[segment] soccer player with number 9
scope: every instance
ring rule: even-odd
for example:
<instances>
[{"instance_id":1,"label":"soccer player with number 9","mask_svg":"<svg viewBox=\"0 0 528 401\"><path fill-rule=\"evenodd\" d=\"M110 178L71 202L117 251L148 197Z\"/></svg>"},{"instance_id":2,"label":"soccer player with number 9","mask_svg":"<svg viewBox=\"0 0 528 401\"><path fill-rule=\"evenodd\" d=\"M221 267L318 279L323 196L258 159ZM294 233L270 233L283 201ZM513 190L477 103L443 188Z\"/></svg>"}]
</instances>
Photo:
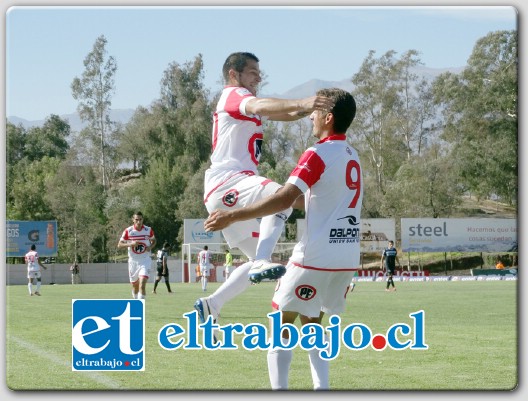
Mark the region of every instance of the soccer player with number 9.
<instances>
[{"instance_id":1,"label":"soccer player with number 9","mask_svg":"<svg viewBox=\"0 0 528 401\"><path fill-rule=\"evenodd\" d=\"M273 309L282 311L282 324L294 322L300 314L301 324L320 324L324 313L337 315L344 311L348 291L354 272L360 266L360 222L362 202L361 168L357 151L346 141L346 132L355 116L356 106L354 98L350 93L335 88L319 90L316 95L333 99L335 104L331 111L314 110L310 117L313 123L313 134L319 141L303 153L283 188L273 195L244 208L229 211L215 210L205 222L206 231L216 231L236 222L272 214L289 207L304 194L306 217L306 229L299 243L295 246L284 275L280 280L272 300ZM268 350L268 367L272 390L288 389L288 375L293 354L292 349L276 348ZM313 348L309 354L314 390L329 389L329 364L319 356L320 349ZM286 329L283 333L286 344L288 333Z\"/></svg>"}]
</instances>

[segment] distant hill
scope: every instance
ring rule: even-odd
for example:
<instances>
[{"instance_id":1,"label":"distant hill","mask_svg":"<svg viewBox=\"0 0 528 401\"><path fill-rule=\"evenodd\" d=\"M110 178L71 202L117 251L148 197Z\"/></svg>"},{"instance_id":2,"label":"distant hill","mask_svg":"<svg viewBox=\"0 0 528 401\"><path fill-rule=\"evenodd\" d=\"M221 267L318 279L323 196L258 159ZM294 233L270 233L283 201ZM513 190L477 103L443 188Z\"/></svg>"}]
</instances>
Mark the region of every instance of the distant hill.
<instances>
[{"instance_id":1,"label":"distant hill","mask_svg":"<svg viewBox=\"0 0 528 401\"><path fill-rule=\"evenodd\" d=\"M313 79L292 88L281 94L275 94L263 93L263 96L274 97L279 97L291 99L297 99L312 96L319 89L335 87L348 91L352 91L354 88L352 77L337 81L328 81L317 79ZM432 81L441 74L447 72L458 74L463 71L464 67L440 68L430 68L421 66L413 69L413 72L419 76L423 76L427 80Z\"/></svg>"},{"instance_id":2,"label":"distant hill","mask_svg":"<svg viewBox=\"0 0 528 401\"><path fill-rule=\"evenodd\" d=\"M264 88L262 95L264 97L275 97L293 99L308 97L314 95L317 90L324 88L336 87L347 91L351 91L355 88L351 81L352 77L337 81L328 81L317 79L312 79L304 83L294 87L281 94L272 93L266 93ZM439 75L446 72L450 72L458 74L465 68L463 67L443 68L443 69L423 67L414 68L415 73L429 80L433 80ZM126 124L130 119L134 113L135 109L117 109L111 111L110 118L114 121ZM73 132L80 132L87 124L82 123L77 113L59 115L59 117L68 121ZM8 121L17 126L21 124L26 129L37 126L42 126L45 120L39 120L31 121L15 116L8 116Z\"/></svg>"},{"instance_id":3,"label":"distant hill","mask_svg":"<svg viewBox=\"0 0 528 401\"><path fill-rule=\"evenodd\" d=\"M70 125L72 132L79 132L88 125L82 122L77 112L68 114L59 115L60 119L67 120ZM119 123L126 124L131 118L135 111L134 109L117 109L115 110L111 110L110 116L111 120ZM32 127L39 127L43 125L46 119L40 120L34 120L30 121L16 116L9 116L7 119L9 122L17 126L21 124L24 128L28 129Z\"/></svg>"}]
</instances>

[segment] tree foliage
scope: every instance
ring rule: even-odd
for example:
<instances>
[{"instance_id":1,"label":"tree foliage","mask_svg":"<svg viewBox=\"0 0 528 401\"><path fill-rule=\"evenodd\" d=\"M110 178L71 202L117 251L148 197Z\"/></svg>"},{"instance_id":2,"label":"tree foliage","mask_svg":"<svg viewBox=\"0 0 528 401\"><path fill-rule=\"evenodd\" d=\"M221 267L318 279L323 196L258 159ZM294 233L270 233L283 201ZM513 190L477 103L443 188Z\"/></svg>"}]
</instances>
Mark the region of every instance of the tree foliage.
<instances>
[{"instance_id":1,"label":"tree foliage","mask_svg":"<svg viewBox=\"0 0 528 401\"><path fill-rule=\"evenodd\" d=\"M437 79L434 86L435 103L443 108L443 138L453 145L452 159L458 166L459 173L467 190L482 198L495 194L513 204L517 196L517 178L518 162L517 158L518 140L517 102L518 94L518 48L516 31L500 31L493 32L478 40L468 61L468 65L461 74L445 73Z\"/></svg>"},{"instance_id":2,"label":"tree foliage","mask_svg":"<svg viewBox=\"0 0 528 401\"><path fill-rule=\"evenodd\" d=\"M75 77L71 84L72 95L75 100L79 100L79 104L77 109L82 121L88 121L89 127L86 131L94 145L98 145L100 153L100 161L102 184L105 189L109 187L109 180L107 168L107 160L109 149L108 138L114 131L113 124L110 118L111 99L115 89L114 77L118 66L113 56L107 57L106 45L108 40L102 35L97 38L92 50L86 57L83 62L85 69L82 74L81 78Z\"/></svg>"},{"instance_id":3,"label":"tree foliage","mask_svg":"<svg viewBox=\"0 0 528 401\"><path fill-rule=\"evenodd\" d=\"M47 182L47 199L58 222L58 229L61 240L60 252L62 260L90 262L107 261L106 249L101 245L106 242L105 231L105 217L102 212L104 204L103 187L98 181L92 168L88 166L75 166L64 160L53 178Z\"/></svg>"},{"instance_id":4,"label":"tree foliage","mask_svg":"<svg viewBox=\"0 0 528 401\"><path fill-rule=\"evenodd\" d=\"M207 217L203 201L203 176L209 164L213 110L219 95L212 96L203 84L203 61L201 53L189 62L170 62L160 78L160 97L147 107L139 105L129 123L121 127L111 121L109 115L117 67L116 60L107 54L105 36L100 36L85 59L83 75L71 83L72 94L79 102L78 111L89 126L72 137L68 123L51 114L42 127L27 129L7 123L7 178L6 199L8 219L31 220L57 219L59 223L59 261L96 261L117 260L124 255L115 247L123 229L131 224L131 216L138 209L145 214L145 224L152 226L160 243L168 240L177 250L183 239L183 219ZM483 198L493 195L515 204L517 193L517 104L518 72L517 33L513 31L491 32L477 42L466 67L460 74L446 73L433 80L425 79L417 71L422 65L418 51L410 50L399 56L393 49L378 57L372 50L352 78L358 114L347 134L362 160L364 193L362 216L368 217L448 217L455 214L462 195L469 192ZM261 174L281 183L285 182L301 153L314 142L310 121L306 118L288 123L265 122L263 152L259 169ZM294 235L295 218L304 216L297 210L290 216L289 227Z\"/></svg>"},{"instance_id":5,"label":"tree foliage","mask_svg":"<svg viewBox=\"0 0 528 401\"><path fill-rule=\"evenodd\" d=\"M353 76L352 81L355 85L354 94L357 105L356 117L350 129L352 139L359 150L363 168L364 180L364 214L369 217L396 216L404 215L408 210L399 202L383 208L386 200L394 197L391 193L396 188L397 175L403 164L415 165L414 159L424 151L426 137L434 130L434 113L429 83L415 73L414 69L422 64L416 50L409 50L398 59L395 51L389 51L379 58L375 58L375 52L371 51L361 67L359 72Z\"/></svg>"}]
</instances>

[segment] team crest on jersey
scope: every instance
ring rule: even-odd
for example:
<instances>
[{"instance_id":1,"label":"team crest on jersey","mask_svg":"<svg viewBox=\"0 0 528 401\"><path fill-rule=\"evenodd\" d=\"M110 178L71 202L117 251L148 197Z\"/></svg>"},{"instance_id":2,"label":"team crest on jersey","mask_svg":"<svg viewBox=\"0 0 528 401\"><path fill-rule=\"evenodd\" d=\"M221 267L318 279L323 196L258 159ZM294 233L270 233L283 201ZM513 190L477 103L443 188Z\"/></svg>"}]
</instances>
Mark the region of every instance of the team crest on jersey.
<instances>
[{"instance_id":1,"label":"team crest on jersey","mask_svg":"<svg viewBox=\"0 0 528 401\"><path fill-rule=\"evenodd\" d=\"M302 300L307 301L313 299L315 296L317 291L316 290L313 286L307 285L300 285L295 289L295 293L298 298Z\"/></svg>"},{"instance_id":2,"label":"team crest on jersey","mask_svg":"<svg viewBox=\"0 0 528 401\"><path fill-rule=\"evenodd\" d=\"M252 161L257 165L259 164L260 156L261 158L263 139L263 134L261 133L255 133L251 138L248 144L248 150L251 156Z\"/></svg>"},{"instance_id":3,"label":"team crest on jersey","mask_svg":"<svg viewBox=\"0 0 528 401\"><path fill-rule=\"evenodd\" d=\"M133 253L138 254L142 254L145 252L146 252L147 245L146 244L141 242L131 248Z\"/></svg>"},{"instance_id":4,"label":"team crest on jersey","mask_svg":"<svg viewBox=\"0 0 528 401\"><path fill-rule=\"evenodd\" d=\"M237 203L239 194L237 190L233 189L232 189L227 192L224 195L222 199L223 203L228 207L232 207L233 206Z\"/></svg>"}]
</instances>

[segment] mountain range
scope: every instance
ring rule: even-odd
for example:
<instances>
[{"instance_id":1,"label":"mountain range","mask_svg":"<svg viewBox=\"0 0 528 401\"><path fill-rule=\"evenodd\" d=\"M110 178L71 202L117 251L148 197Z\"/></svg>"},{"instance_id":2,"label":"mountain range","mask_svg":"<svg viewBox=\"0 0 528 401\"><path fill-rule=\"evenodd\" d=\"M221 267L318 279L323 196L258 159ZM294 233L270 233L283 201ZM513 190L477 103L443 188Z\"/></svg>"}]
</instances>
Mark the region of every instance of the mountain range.
<instances>
[{"instance_id":1,"label":"mountain range","mask_svg":"<svg viewBox=\"0 0 528 401\"><path fill-rule=\"evenodd\" d=\"M317 79L312 79L304 83L294 87L281 94L272 93L274 94L265 93L265 87L261 96L266 97L274 97L292 99L302 98L312 96L318 90L324 88L335 87L352 92L354 86L350 78L339 81L329 81ZM417 67L413 71L420 76L422 76L428 80L432 80L444 72L450 72L456 74L460 73L465 67L442 68L444 69L421 67ZM110 113L110 119L113 121L126 124L134 114L135 109L113 109ZM69 122L72 132L80 132L87 124L82 122L77 112L72 113L59 115L60 118ZM46 120L29 120L16 116L8 116L6 120L15 125L21 125L27 129L33 127L39 127L43 125Z\"/></svg>"}]
</instances>

